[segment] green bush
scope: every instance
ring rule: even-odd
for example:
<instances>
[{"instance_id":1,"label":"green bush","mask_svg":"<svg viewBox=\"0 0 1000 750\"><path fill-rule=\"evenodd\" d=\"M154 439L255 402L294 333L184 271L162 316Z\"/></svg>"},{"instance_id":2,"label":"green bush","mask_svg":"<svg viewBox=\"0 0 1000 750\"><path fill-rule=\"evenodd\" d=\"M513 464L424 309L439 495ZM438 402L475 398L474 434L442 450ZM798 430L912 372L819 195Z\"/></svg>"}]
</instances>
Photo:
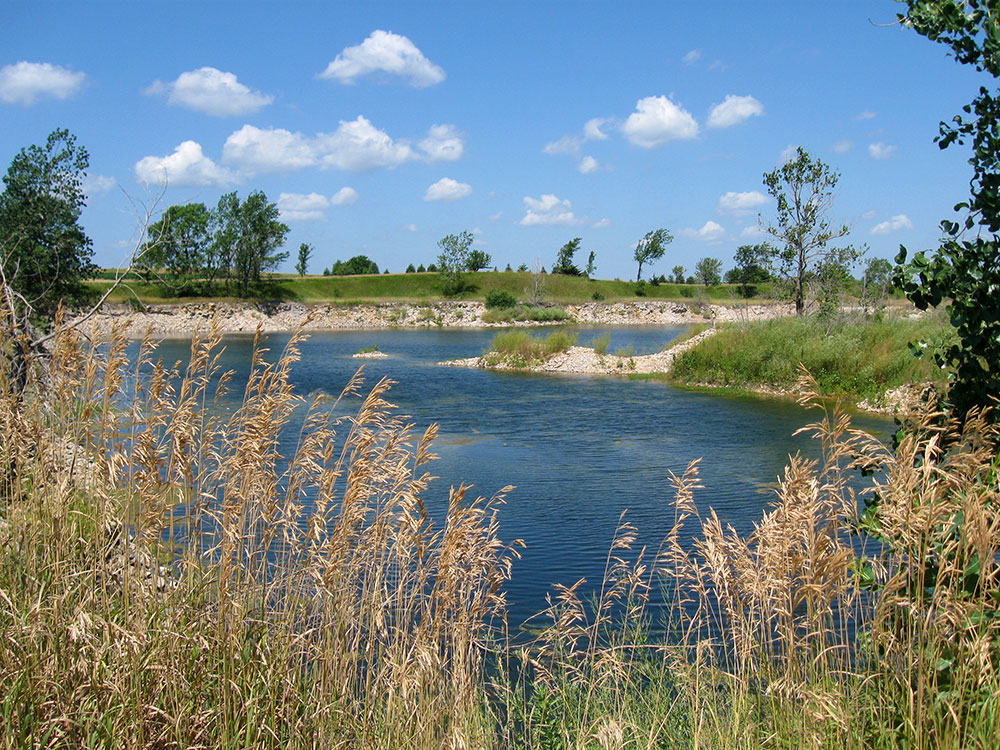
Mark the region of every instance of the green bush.
<instances>
[{"instance_id":1,"label":"green bush","mask_svg":"<svg viewBox=\"0 0 1000 750\"><path fill-rule=\"evenodd\" d=\"M485 355L488 364L493 365L502 364L515 367L527 367L544 361L555 354L566 351L576 343L577 336L561 330L552 332L544 338L536 337L523 330L513 330L496 333Z\"/></svg>"},{"instance_id":2,"label":"green bush","mask_svg":"<svg viewBox=\"0 0 1000 750\"><path fill-rule=\"evenodd\" d=\"M610 341L610 333L605 333L600 336L593 339L592 346L596 354L601 355L606 354Z\"/></svg>"},{"instance_id":3,"label":"green bush","mask_svg":"<svg viewBox=\"0 0 1000 750\"><path fill-rule=\"evenodd\" d=\"M595 291L591 296L592 301L604 301L606 298L604 294L599 291Z\"/></svg>"},{"instance_id":4,"label":"green bush","mask_svg":"<svg viewBox=\"0 0 1000 750\"><path fill-rule=\"evenodd\" d=\"M483 322L491 323L538 322L557 322L569 320L571 316L561 307L542 307L526 305L517 305L513 308L499 309L495 308L486 310L482 317Z\"/></svg>"},{"instance_id":5,"label":"green bush","mask_svg":"<svg viewBox=\"0 0 1000 750\"><path fill-rule=\"evenodd\" d=\"M485 307L488 309L509 309L516 307L517 301L513 294L506 290L502 289L489 290L485 297Z\"/></svg>"}]
</instances>

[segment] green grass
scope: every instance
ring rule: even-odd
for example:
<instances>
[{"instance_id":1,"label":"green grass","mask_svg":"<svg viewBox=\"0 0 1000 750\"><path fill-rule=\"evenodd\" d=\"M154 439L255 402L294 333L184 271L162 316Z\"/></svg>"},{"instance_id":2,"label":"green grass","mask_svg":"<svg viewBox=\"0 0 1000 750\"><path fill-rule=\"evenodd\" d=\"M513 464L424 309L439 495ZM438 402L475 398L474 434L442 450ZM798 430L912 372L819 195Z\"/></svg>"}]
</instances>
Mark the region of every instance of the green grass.
<instances>
[{"instance_id":1,"label":"green grass","mask_svg":"<svg viewBox=\"0 0 1000 750\"><path fill-rule=\"evenodd\" d=\"M481 317L484 322L490 323L535 322L556 322L568 320L571 316L561 307L543 307L519 304L512 308L496 309L487 309Z\"/></svg>"},{"instance_id":2,"label":"green grass","mask_svg":"<svg viewBox=\"0 0 1000 750\"><path fill-rule=\"evenodd\" d=\"M484 355L489 365L493 366L501 364L509 367L522 368L543 362L555 354L566 351L576 343L576 335L561 330L552 332L543 338L534 336L523 330L512 330L498 332L493 338L489 348Z\"/></svg>"},{"instance_id":3,"label":"green grass","mask_svg":"<svg viewBox=\"0 0 1000 750\"><path fill-rule=\"evenodd\" d=\"M428 302L443 300L438 273L400 273L356 276L276 275L272 285L261 292L264 299L319 303L382 301L388 300ZM578 277L546 274L542 297L545 302L568 303L592 302L595 293L601 294L606 302L642 299L651 300L690 300L698 293L697 286L666 284L645 286L645 297L635 296L635 283L631 281L589 279ZM494 290L505 290L520 301L527 302L533 274L525 272L485 272L463 273L465 290L451 299L483 301L487 293ZM123 302L130 297L151 303L201 301L202 297L175 298L158 286L130 281L128 286L119 288L111 297L111 302ZM735 291L725 285L708 289L708 300L732 303ZM96 278L87 283L97 292L105 290L111 283L108 279Z\"/></svg>"},{"instance_id":4,"label":"green grass","mask_svg":"<svg viewBox=\"0 0 1000 750\"><path fill-rule=\"evenodd\" d=\"M824 396L858 399L877 398L888 389L908 383L944 382L945 374L926 358L916 358L908 343L948 335L950 328L936 317L924 317L914 320L896 317L838 324L827 331L827 326L814 318L781 318L742 325L730 324L720 326L719 332L677 358L672 373L673 379L683 384L702 384L751 389L758 386L788 388L796 383L802 363L816 379Z\"/></svg>"}]
</instances>

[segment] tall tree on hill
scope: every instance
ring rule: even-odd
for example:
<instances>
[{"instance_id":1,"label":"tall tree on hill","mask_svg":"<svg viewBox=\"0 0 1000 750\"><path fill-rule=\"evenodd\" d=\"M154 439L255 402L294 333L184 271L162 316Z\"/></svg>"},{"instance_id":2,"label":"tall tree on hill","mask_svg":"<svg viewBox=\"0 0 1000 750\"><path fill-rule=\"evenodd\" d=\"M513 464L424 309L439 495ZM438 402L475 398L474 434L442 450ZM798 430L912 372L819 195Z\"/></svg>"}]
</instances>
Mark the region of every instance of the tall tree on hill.
<instances>
[{"instance_id":1,"label":"tall tree on hill","mask_svg":"<svg viewBox=\"0 0 1000 750\"><path fill-rule=\"evenodd\" d=\"M80 214L86 202L82 182L89 164L88 153L66 129L59 129L50 133L44 146L32 145L15 156L3 180L5 189L0 195L0 279L9 297L2 302L20 316L26 314L39 322L51 319L60 304L76 304L84 299L85 291L82 281L92 270L92 243L79 224Z\"/></svg>"},{"instance_id":2,"label":"tall tree on hill","mask_svg":"<svg viewBox=\"0 0 1000 750\"><path fill-rule=\"evenodd\" d=\"M641 271L644 264L649 264L663 257L667 244L673 241L673 236L668 230L661 228L647 233L637 245L634 252L634 259L638 262L637 283L641 278Z\"/></svg>"},{"instance_id":3,"label":"tall tree on hill","mask_svg":"<svg viewBox=\"0 0 1000 750\"><path fill-rule=\"evenodd\" d=\"M583 238L577 237L563 245L558 252L556 261L552 269L552 273L557 274L576 276L581 275L580 269L573 263L573 257L580 247Z\"/></svg>"},{"instance_id":4,"label":"tall tree on hill","mask_svg":"<svg viewBox=\"0 0 1000 750\"><path fill-rule=\"evenodd\" d=\"M763 226L764 230L780 244L778 255L782 275L791 282L796 313L801 316L805 310L805 283L814 266L835 249L828 247L829 243L848 234L848 225L833 225L827 217L840 175L819 159L814 159L799 146L794 158L770 173L765 173L763 179L769 193L777 202L777 220L775 224Z\"/></svg>"},{"instance_id":5,"label":"tall tree on hill","mask_svg":"<svg viewBox=\"0 0 1000 750\"><path fill-rule=\"evenodd\" d=\"M260 191L254 191L241 203L235 192L223 195L220 199L216 213L215 254L220 266L226 268L226 285L229 290L231 281L233 292L242 297L250 296L252 289L261 282L265 273L272 272L289 257L288 252L278 252L289 230L288 226L278 220L279 211L276 204L268 202L266 195Z\"/></svg>"},{"instance_id":6,"label":"tall tree on hill","mask_svg":"<svg viewBox=\"0 0 1000 750\"><path fill-rule=\"evenodd\" d=\"M211 212L201 202L191 204L170 206L157 222L150 225L147 231L142 258L141 269L144 276L153 277L177 294L184 294L193 290L198 277L203 276L211 241L210 226L212 218Z\"/></svg>"}]
</instances>

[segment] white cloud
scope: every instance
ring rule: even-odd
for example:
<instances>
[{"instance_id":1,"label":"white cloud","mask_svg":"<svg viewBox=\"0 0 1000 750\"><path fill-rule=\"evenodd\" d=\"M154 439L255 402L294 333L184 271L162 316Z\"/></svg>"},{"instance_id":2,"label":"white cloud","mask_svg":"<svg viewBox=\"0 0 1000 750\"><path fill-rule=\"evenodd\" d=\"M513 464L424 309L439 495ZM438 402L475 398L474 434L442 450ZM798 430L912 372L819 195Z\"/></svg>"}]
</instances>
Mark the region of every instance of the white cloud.
<instances>
[{"instance_id":1,"label":"white cloud","mask_svg":"<svg viewBox=\"0 0 1000 750\"><path fill-rule=\"evenodd\" d=\"M892 217L887 221L881 222L871 229L871 233L875 235L886 235L892 232L904 229L913 229L912 221L904 214L900 214Z\"/></svg>"},{"instance_id":2,"label":"white cloud","mask_svg":"<svg viewBox=\"0 0 1000 750\"><path fill-rule=\"evenodd\" d=\"M702 58L702 52L698 49L692 49L682 57L682 62L687 65L691 65L695 63Z\"/></svg>"},{"instance_id":3,"label":"white cloud","mask_svg":"<svg viewBox=\"0 0 1000 750\"><path fill-rule=\"evenodd\" d=\"M501 211L494 214L491 214L488 218L492 221L496 221L500 219L503 215L504 213L505 212Z\"/></svg>"},{"instance_id":4,"label":"white cloud","mask_svg":"<svg viewBox=\"0 0 1000 750\"><path fill-rule=\"evenodd\" d=\"M282 219L291 221L302 220L326 220L323 210L329 207L330 201L323 195L314 192L309 194L281 193L276 203Z\"/></svg>"},{"instance_id":5,"label":"white cloud","mask_svg":"<svg viewBox=\"0 0 1000 750\"><path fill-rule=\"evenodd\" d=\"M585 156L580 162L577 168L580 173L585 174L590 174L600 169L600 163L593 157L589 156Z\"/></svg>"},{"instance_id":6,"label":"white cloud","mask_svg":"<svg viewBox=\"0 0 1000 750\"><path fill-rule=\"evenodd\" d=\"M386 133L376 128L363 116L358 116L354 121L341 121L337 130L331 134L319 134L316 139L316 149L322 154L321 165L325 168L343 169L353 171L362 171L380 167L392 168L417 157L406 141L395 141Z\"/></svg>"},{"instance_id":7,"label":"white cloud","mask_svg":"<svg viewBox=\"0 0 1000 750\"><path fill-rule=\"evenodd\" d=\"M359 196L358 192L350 186L344 186L331 197L331 205L342 206L350 205L356 202Z\"/></svg>"},{"instance_id":8,"label":"white cloud","mask_svg":"<svg viewBox=\"0 0 1000 750\"><path fill-rule=\"evenodd\" d=\"M858 120L867 120L874 119L877 115L877 113L873 111L867 111L867 110L858 114L855 119Z\"/></svg>"},{"instance_id":9,"label":"white cloud","mask_svg":"<svg viewBox=\"0 0 1000 750\"><path fill-rule=\"evenodd\" d=\"M299 133L293 133L287 130L274 128L260 129L250 125L244 125L241 129L231 134L223 145L222 162L236 166L243 172L250 174L289 171L314 165L318 158L308 138Z\"/></svg>"},{"instance_id":10,"label":"white cloud","mask_svg":"<svg viewBox=\"0 0 1000 750\"><path fill-rule=\"evenodd\" d=\"M361 45L344 48L319 76L320 78L335 79L343 83L353 83L357 78L371 73L380 72L407 78L412 86L423 87L440 83L446 76L443 69L429 61L409 38L383 30L375 30Z\"/></svg>"},{"instance_id":11,"label":"white cloud","mask_svg":"<svg viewBox=\"0 0 1000 750\"><path fill-rule=\"evenodd\" d=\"M585 139L579 137L565 136L558 140L547 144L543 148L543 153L550 155L560 155L565 154L574 155L578 155Z\"/></svg>"},{"instance_id":12,"label":"white cloud","mask_svg":"<svg viewBox=\"0 0 1000 750\"><path fill-rule=\"evenodd\" d=\"M231 171L216 164L203 154L201 145L194 141L187 140L180 144L171 155L162 157L148 156L137 162L134 168L135 174L140 181L151 184L164 184L171 187L192 186L223 186L237 180Z\"/></svg>"},{"instance_id":13,"label":"white cloud","mask_svg":"<svg viewBox=\"0 0 1000 750\"><path fill-rule=\"evenodd\" d=\"M740 239L748 239L752 240L764 237L767 233L758 225L748 225L741 230L740 235Z\"/></svg>"},{"instance_id":14,"label":"white cloud","mask_svg":"<svg viewBox=\"0 0 1000 750\"><path fill-rule=\"evenodd\" d=\"M411 223L403 226L404 230L412 232L417 232L418 228L416 224Z\"/></svg>"},{"instance_id":15,"label":"white cloud","mask_svg":"<svg viewBox=\"0 0 1000 750\"><path fill-rule=\"evenodd\" d=\"M881 142L870 144L868 148L871 158L879 160L884 160L890 158L897 149L897 146L893 145L888 145Z\"/></svg>"},{"instance_id":16,"label":"white cloud","mask_svg":"<svg viewBox=\"0 0 1000 750\"><path fill-rule=\"evenodd\" d=\"M846 140L841 140L833 144L832 148L834 152L839 153L847 153L853 148L854 144L852 141Z\"/></svg>"},{"instance_id":17,"label":"white cloud","mask_svg":"<svg viewBox=\"0 0 1000 750\"><path fill-rule=\"evenodd\" d=\"M694 139L698 134L698 125L691 114L676 104L666 96L650 96L637 101L636 111L630 115L621 128L630 142L643 148L657 148L673 140L682 139Z\"/></svg>"},{"instance_id":18,"label":"white cloud","mask_svg":"<svg viewBox=\"0 0 1000 750\"><path fill-rule=\"evenodd\" d=\"M86 84L86 74L49 63L34 63L23 61L0 68L0 102L30 106L39 98L50 98L65 100L78 93Z\"/></svg>"},{"instance_id":19,"label":"white cloud","mask_svg":"<svg viewBox=\"0 0 1000 750\"><path fill-rule=\"evenodd\" d=\"M165 84L158 80L143 92L152 95L170 91L168 103L219 117L250 114L273 102L274 97L251 89L238 82L236 75L221 71L213 67L204 67L191 71L182 73L175 81Z\"/></svg>"},{"instance_id":20,"label":"white cloud","mask_svg":"<svg viewBox=\"0 0 1000 750\"><path fill-rule=\"evenodd\" d=\"M610 220L606 218L603 218L591 224L593 228L605 228L610 226L611 224Z\"/></svg>"},{"instance_id":21,"label":"white cloud","mask_svg":"<svg viewBox=\"0 0 1000 750\"><path fill-rule=\"evenodd\" d=\"M579 222L573 213L570 200L561 200L551 194L544 194L538 199L527 197L523 199L526 212L520 223L523 226L571 225Z\"/></svg>"},{"instance_id":22,"label":"white cloud","mask_svg":"<svg viewBox=\"0 0 1000 750\"><path fill-rule=\"evenodd\" d=\"M717 211L721 214L739 216L751 214L759 207L768 202L768 198L757 190L748 192L727 192L718 200Z\"/></svg>"},{"instance_id":23,"label":"white cloud","mask_svg":"<svg viewBox=\"0 0 1000 750\"><path fill-rule=\"evenodd\" d=\"M589 141L600 140L607 140L608 136L600 129L603 125L609 122L608 118L593 118L584 123L584 138Z\"/></svg>"},{"instance_id":24,"label":"white cloud","mask_svg":"<svg viewBox=\"0 0 1000 750\"><path fill-rule=\"evenodd\" d=\"M454 125L434 125L429 129L427 137L419 143L419 147L425 153L427 161L432 163L457 160L462 156L464 147L461 135Z\"/></svg>"},{"instance_id":25,"label":"white cloud","mask_svg":"<svg viewBox=\"0 0 1000 750\"><path fill-rule=\"evenodd\" d=\"M797 145L789 144L781 153L779 158L782 165L789 163L795 158L796 158L798 146Z\"/></svg>"},{"instance_id":26,"label":"white cloud","mask_svg":"<svg viewBox=\"0 0 1000 750\"><path fill-rule=\"evenodd\" d=\"M763 105L752 96L743 96L727 95L723 102L714 106L711 110L706 125L712 128L726 128L742 122L752 116L762 115L764 111Z\"/></svg>"},{"instance_id":27,"label":"white cloud","mask_svg":"<svg viewBox=\"0 0 1000 750\"><path fill-rule=\"evenodd\" d=\"M471 194L472 190L471 186L465 183L461 183L453 179L445 177L428 187L424 197L424 201L455 201L465 197Z\"/></svg>"},{"instance_id":28,"label":"white cloud","mask_svg":"<svg viewBox=\"0 0 1000 750\"><path fill-rule=\"evenodd\" d=\"M99 175L87 175L83 181L82 188L85 195L91 197L110 191L118 184L116 178Z\"/></svg>"},{"instance_id":29,"label":"white cloud","mask_svg":"<svg viewBox=\"0 0 1000 750\"><path fill-rule=\"evenodd\" d=\"M716 243L726 238L726 231L722 226L715 222L710 220L705 223L702 228L697 230L691 229L682 229L680 233L684 236L701 242L710 243Z\"/></svg>"}]
</instances>

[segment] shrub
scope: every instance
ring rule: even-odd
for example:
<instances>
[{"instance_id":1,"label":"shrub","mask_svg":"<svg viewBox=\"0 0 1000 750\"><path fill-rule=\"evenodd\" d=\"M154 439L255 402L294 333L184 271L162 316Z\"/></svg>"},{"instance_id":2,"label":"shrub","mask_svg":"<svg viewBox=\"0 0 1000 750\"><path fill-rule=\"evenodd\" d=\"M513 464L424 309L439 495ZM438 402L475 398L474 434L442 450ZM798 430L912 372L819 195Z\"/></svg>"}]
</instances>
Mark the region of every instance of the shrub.
<instances>
[{"instance_id":1,"label":"shrub","mask_svg":"<svg viewBox=\"0 0 1000 750\"><path fill-rule=\"evenodd\" d=\"M517 303L516 298L511 293L506 290L500 289L494 289L486 293L485 300L485 307L488 309L507 309L515 307Z\"/></svg>"},{"instance_id":2,"label":"shrub","mask_svg":"<svg viewBox=\"0 0 1000 750\"><path fill-rule=\"evenodd\" d=\"M592 342L592 347L597 355L604 355L607 351L610 341L610 333L606 333L594 338Z\"/></svg>"},{"instance_id":3,"label":"shrub","mask_svg":"<svg viewBox=\"0 0 1000 750\"><path fill-rule=\"evenodd\" d=\"M557 322L569 320L571 316L561 307L543 307L518 304L514 308L499 309L495 308L486 310L482 317L483 322L492 323L533 322Z\"/></svg>"},{"instance_id":4,"label":"shrub","mask_svg":"<svg viewBox=\"0 0 1000 750\"><path fill-rule=\"evenodd\" d=\"M646 288L646 284L645 280L640 280L634 284L634 292L637 297L645 297L647 293Z\"/></svg>"},{"instance_id":5,"label":"shrub","mask_svg":"<svg viewBox=\"0 0 1000 750\"><path fill-rule=\"evenodd\" d=\"M604 294L599 291L595 291L591 296L591 299L595 301L603 301L606 299Z\"/></svg>"},{"instance_id":6,"label":"shrub","mask_svg":"<svg viewBox=\"0 0 1000 750\"><path fill-rule=\"evenodd\" d=\"M576 335L561 331L554 331L544 338L536 337L523 330L501 331L495 335L485 356L488 365L502 364L515 367L527 367L544 361L555 354L566 351L576 343Z\"/></svg>"}]
</instances>

